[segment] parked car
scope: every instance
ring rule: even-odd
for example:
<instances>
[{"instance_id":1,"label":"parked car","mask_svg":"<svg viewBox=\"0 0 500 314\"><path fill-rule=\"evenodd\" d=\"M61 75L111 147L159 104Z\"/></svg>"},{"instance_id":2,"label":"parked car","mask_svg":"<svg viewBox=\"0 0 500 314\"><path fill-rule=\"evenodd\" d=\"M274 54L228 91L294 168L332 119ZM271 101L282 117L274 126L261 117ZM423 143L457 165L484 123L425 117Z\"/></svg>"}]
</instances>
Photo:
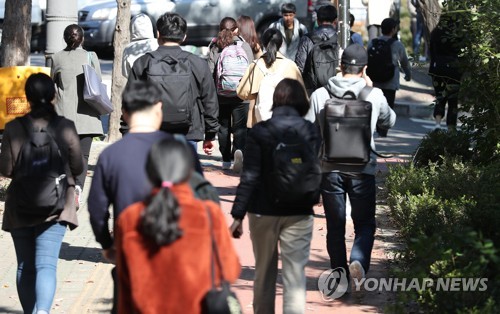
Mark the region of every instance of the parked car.
<instances>
[{"instance_id":1,"label":"parked car","mask_svg":"<svg viewBox=\"0 0 500 314\"><path fill-rule=\"evenodd\" d=\"M213 37L217 34L220 21L223 17L230 16L236 18L241 15L247 15L253 18L257 29L259 33L263 32L269 25L280 17L280 5L291 0L158 0L132 0L131 11L132 15L143 13L147 14L155 24L158 17L165 12L176 12L183 16L188 24L188 32L185 44L201 46L207 45ZM112 40L116 19L117 5L116 0L108 0L87 6L79 11L79 25L85 30L85 39L84 44L86 48L98 51L112 48ZM297 10L297 17L306 25L311 25L311 18L310 1L304 0L294 0Z\"/></svg>"}]
</instances>

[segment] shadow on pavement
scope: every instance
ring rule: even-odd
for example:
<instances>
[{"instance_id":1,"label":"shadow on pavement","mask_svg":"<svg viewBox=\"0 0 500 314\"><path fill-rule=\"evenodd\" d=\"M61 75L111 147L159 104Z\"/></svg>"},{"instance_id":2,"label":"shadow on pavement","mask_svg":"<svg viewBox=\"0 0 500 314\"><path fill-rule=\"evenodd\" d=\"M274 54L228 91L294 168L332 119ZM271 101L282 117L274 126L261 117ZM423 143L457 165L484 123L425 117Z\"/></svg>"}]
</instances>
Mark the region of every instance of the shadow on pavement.
<instances>
[{"instance_id":1,"label":"shadow on pavement","mask_svg":"<svg viewBox=\"0 0 500 314\"><path fill-rule=\"evenodd\" d=\"M19 314L23 314L23 312L22 311L18 311L11 309L13 308L9 308L1 306L0 307L0 313L4 313Z\"/></svg>"},{"instance_id":2,"label":"shadow on pavement","mask_svg":"<svg viewBox=\"0 0 500 314\"><path fill-rule=\"evenodd\" d=\"M69 261L78 260L99 263L104 263L108 264L109 262L103 258L100 248L94 248L75 246L69 244L64 241L62 244L59 258L65 260Z\"/></svg>"}]
</instances>

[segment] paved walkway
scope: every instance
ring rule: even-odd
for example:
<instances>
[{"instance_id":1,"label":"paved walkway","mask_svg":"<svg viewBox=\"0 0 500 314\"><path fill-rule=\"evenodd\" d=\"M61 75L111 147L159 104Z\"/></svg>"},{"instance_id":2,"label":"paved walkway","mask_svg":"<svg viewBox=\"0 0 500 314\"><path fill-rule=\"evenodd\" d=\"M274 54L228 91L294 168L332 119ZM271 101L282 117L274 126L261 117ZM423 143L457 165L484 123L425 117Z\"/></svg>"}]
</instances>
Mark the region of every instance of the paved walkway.
<instances>
[{"instance_id":1,"label":"paved walkway","mask_svg":"<svg viewBox=\"0 0 500 314\"><path fill-rule=\"evenodd\" d=\"M112 284L110 274L111 265L104 262L100 254L100 249L94 238L90 227L86 205L79 210L80 225L76 230L66 233L59 261L57 290L53 306L52 313L102 313L109 312L112 294ZM310 260L306 268L307 280L307 313L376 313L384 312L384 308L395 297L389 293L367 292L357 292L348 297L331 302L323 301L317 287L318 277L329 265L325 242L326 227L322 206L316 206L315 213L314 228ZM0 231L0 313L22 313L16 290L15 280L16 262L14 250L10 234ZM402 88L398 94L396 110L402 115L414 115L420 117L429 117L431 112L428 105L432 100L430 85L424 70L415 76L416 80L410 84L403 82ZM242 238L234 242L242 263L242 272L240 278L233 287L237 294L245 313L252 313L252 290L254 270L254 262L248 228L245 221L245 232ZM379 206L377 219L378 225L372 259L372 267L368 276L378 278L388 276L388 248L394 245L394 231L390 226L384 208ZM232 220L229 214L239 177L229 171L222 171L220 167L220 156L208 157L202 155L202 161L205 168L207 178L218 188L222 202L222 209L226 216L228 223ZM383 173L387 171L386 163L400 162L396 159L379 161L378 190L383 189ZM94 142L90 160L91 170L99 153L107 144L102 142ZM276 306L277 313L281 313L282 297L282 286L279 280ZM354 234L352 223L348 222L346 236L348 246L352 245ZM84 194L87 195L92 172L90 171ZM0 217L3 210L3 203L0 203Z\"/></svg>"}]
</instances>

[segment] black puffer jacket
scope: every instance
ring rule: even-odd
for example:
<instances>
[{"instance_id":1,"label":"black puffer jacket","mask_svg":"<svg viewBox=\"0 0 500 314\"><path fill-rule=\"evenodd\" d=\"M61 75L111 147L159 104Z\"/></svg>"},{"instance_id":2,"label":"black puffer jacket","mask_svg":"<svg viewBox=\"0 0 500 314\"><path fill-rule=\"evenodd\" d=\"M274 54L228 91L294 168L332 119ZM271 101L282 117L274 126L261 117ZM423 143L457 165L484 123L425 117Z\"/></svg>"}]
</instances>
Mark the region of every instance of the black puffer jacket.
<instances>
[{"instance_id":1,"label":"black puffer jacket","mask_svg":"<svg viewBox=\"0 0 500 314\"><path fill-rule=\"evenodd\" d=\"M310 38L319 37L323 35L323 34L330 38L333 36L336 36L336 29L331 25L320 25L313 33L302 36L299 44L297 53L295 58L295 62L301 73L304 74L304 69L306 64L307 58L314 45L314 41Z\"/></svg>"},{"instance_id":2,"label":"black puffer jacket","mask_svg":"<svg viewBox=\"0 0 500 314\"><path fill-rule=\"evenodd\" d=\"M270 189L266 184L263 176L270 171L272 164L272 151L277 146L277 141L271 134L266 124L271 123L279 130L284 130L292 126L304 139L311 144L315 152L319 151L321 140L319 133L316 126L310 122L302 118L294 108L285 106L274 109L272 118L257 124L253 127L248 135L245 152L243 172L241 176L240 183L237 189L236 196L232 209L231 214L234 218L244 218L247 211L256 214L276 216L303 215L313 214L312 206L307 208L290 208L285 211L273 207L267 194Z\"/></svg>"},{"instance_id":3,"label":"black puffer jacket","mask_svg":"<svg viewBox=\"0 0 500 314\"><path fill-rule=\"evenodd\" d=\"M192 123L186 135L187 140L201 141L202 140L214 140L219 127L218 117L219 113L219 107L214 82L206 61L191 53L188 58L196 83L198 91L198 95L196 95L197 107L193 110ZM128 79L128 83L135 80L146 80L146 71L150 60L152 56L145 54L135 61ZM175 57L182 53L182 49L178 46L160 46L157 51L163 55L171 55Z\"/></svg>"}]
</instances>

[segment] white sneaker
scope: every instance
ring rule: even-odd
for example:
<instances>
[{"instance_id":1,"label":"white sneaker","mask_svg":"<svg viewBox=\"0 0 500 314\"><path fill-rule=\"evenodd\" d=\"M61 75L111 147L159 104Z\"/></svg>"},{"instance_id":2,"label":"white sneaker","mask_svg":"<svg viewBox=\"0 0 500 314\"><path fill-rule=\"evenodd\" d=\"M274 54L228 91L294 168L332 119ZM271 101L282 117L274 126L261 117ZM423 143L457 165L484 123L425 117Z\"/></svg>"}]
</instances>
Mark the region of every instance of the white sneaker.
<instances>
[{"instance_id":1,"label":"white sneaker","mask_svg":"<svg viewBox=\"0 0 500 314\"><path fill-rule=\"evenodd\" d=\"M222 168L223 170L227 170L231 169L231 162L229 161L230 162L226 161L223 161L222 164Z\"/></svg>"},{"instance_id":2,"label":"white sneaker","mask_svg":"<svg viewBox=\"0 0 500 314\"><path fill-rule=\"evenodd\" d=\"M76 209L79 209L81 207L82 199L82 188L78 185L76 185L75 188L75 203Z\"/></svg>"},{"instance_id":3,"label":"white sneaker","mask_svg":"<svg viewBox=\"0 0 500 314\"><path fill-rule=\"evenodd\" d=\"M365 271L363 267L359 261L356 260L349 264L349 269L351 280L352 282L351 287L356 287L354 280L355 278L358 283L362 280L361 279L365 278Z\"/></svg>"},{"instance_id":4,"label":"white sneaker","mask_svg":"<svg viewBox=\"0 0 500 314\"><path fill-rule=\"evenodd\" d=\"M240 173L242 169L243 165L243 154L241 150L236 150L234 154L234 162L232 170L238 173Z\"/></svg>"}]
</instances>

